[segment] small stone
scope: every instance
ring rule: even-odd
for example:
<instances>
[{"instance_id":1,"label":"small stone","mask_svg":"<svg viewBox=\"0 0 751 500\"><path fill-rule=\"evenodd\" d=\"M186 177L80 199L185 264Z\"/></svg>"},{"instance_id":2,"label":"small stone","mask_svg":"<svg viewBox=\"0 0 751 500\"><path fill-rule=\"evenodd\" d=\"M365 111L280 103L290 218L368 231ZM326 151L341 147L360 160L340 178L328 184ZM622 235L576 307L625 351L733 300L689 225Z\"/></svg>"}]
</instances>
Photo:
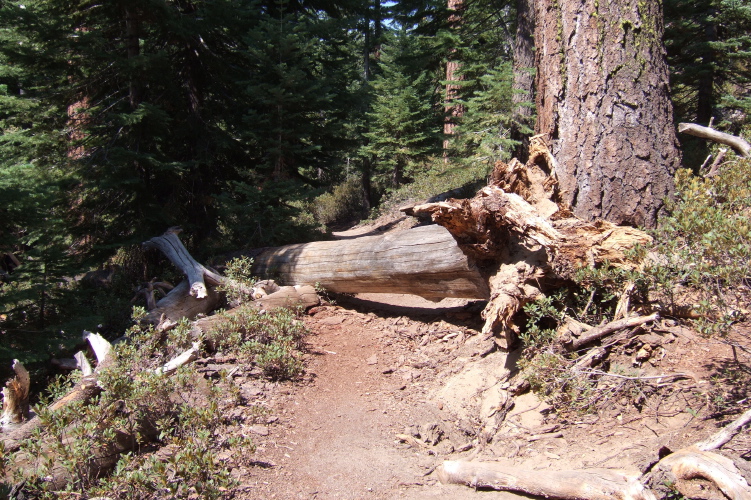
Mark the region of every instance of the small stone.
<instances>
[{"instance_id":1,"label":"small stone","mask_svg":"<svg viewBox=\"0 0 751 500\"><path fill-rule=\"evenodd\" d=\"M369 365L376 365L378 362L378 358L377 354L374 354L367 358L366 363Z\"/></svg>"},{"instance_id":2,"label":"small stone","mask_svg":"<svg viewBox=\"0 0 751 500\"><path fill-rule=\"evenodd\" d=\"M638 362L642 362L650 358L652 353L652 348L649 344L645 344L637 353L634 359Z\"/></svg>"},{"instance_id":3,"label":"small stone","mask_svg":"<svg viewBox=\"0 0 751 500\"><path fill-rule=\"evenodd\" d=\"M249 427L250 432L263 436L267 436L269 435L269 431L267 427L262 425L254 425Z\"/></svg>"},{"instance_id":4,"label":"small stone","mask_svg":"<svg viewBox=\"0 0 751 500\"><path fill-rule=\"evenodd\" d=\"M320 324L329 326L340 325L344 322L345 318L341 316L333 316L322 319L320 322Z\"/></svg>"}]
</instances>

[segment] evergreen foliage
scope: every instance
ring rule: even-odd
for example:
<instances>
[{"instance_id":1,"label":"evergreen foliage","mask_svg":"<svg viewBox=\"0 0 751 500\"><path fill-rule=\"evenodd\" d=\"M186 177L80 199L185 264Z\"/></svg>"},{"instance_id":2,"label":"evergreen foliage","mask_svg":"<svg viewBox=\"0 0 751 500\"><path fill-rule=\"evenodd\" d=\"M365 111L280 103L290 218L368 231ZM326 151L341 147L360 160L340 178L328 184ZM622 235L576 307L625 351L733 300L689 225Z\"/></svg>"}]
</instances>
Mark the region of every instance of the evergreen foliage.
<instances>
[{"instance_id":1,"label":"evergreen foliage","mask_svg":"<svg viewBox=\"0 0 751 500\"><path fill-rule=\"evenodd\" d=\"M439 120L436 112L435 89L427 71L410 63L418 58L425 40L416 36L408 36L406 29L395 33L382 48L380 65L381 73L372 83L373 99L372 109L368 114L370 131L364 134L369 140L369 144L361 148L362 154L371 155L376 159L376 179L383 184L398 187L409 178L420 160L437 151L439 138L437 133Z\"/></svg>"},{"instance_id":2,"label":"evergreen foliage","mask_svg":"<svg viewBox=\"0 0 751 500\"><path fill-rule=\"evenodd\" d=\"M671 90L677 121L695 122L706 126L714 118L714 125L734 134L740 133L748 124L748 117L751 109L751 6L746 2L734 0L703 0L699 1L669 0L664 4L665 18L665 42L671 74ZM681 140L690 152L684 155L689 164L700 164L708 152L704 141L682 136Z\"/></svg>"},{"instance_id":3,"label":"evergreen foliage","mask_svg":"<svg viewBox=\"0 0 751 500\"><path fill-rule=\"evenodd\" d=\"M513 78L511 62L505 62L497 67L489 69L476 80L465 80L468 97L460 100L465 110L460 120L455 140L453 145L465 155L475 160L492 164L496 161L510 159L512 152L518 143L509 136L514 121L512 116ZM530 129L519 124L521 128L531 133ZM473 87L470 93L469 86Z\"/></svg>"},{"instance_id":4,"label":"evergreen foliage","mask_svg":"<svg viewBox=\"0 0 751 500\"><path fill-rule=\"evenodd\" d=\"M475 161L493 163L498 160L508 160L518 143L510 137L511 128L516 127L523 133L532 134L530 126L515 121L513 115L513 87L512 56L513 42L512 31L515 12L508 0L480 0L466 3L461 12L461 22L452 29L445 30L443 36L449 38L455 49L452 55L460 64L458 73L461 79L452 83L460 86L458 103L463 106L463 113L459 120L455 135L451 140L452 154Z\"/></svg>"}]
</instances>

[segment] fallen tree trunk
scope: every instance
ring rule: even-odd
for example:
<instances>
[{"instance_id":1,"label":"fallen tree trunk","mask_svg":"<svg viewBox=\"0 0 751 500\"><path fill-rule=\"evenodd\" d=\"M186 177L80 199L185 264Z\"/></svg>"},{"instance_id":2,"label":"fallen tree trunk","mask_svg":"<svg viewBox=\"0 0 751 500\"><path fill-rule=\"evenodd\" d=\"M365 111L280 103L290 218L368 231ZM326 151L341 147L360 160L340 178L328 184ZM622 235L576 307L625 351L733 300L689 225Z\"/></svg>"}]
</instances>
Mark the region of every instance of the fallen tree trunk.
<instances>
[{"instance_id":1,"label":"fallen tree trunk","mask_svg":"<svg viewBox=\"0 0 751 500\"><path fill-rule=\"evenodd\" d=\"M396 233L343 240L307 243L267 249L254 258L253 273L262 276L273 276L286 285L318 285L331 292L340 293L399 293L414 294L430 299L439 300L448 297L486 299L490 296L486 281L474 263L460 250L451 234L444 228L437 226L424 226Z\"/></svg>"},{"instance_id":2,"label":"fallen tree trunk","mask_svg":"<svg viewBox=\"0 0 751 500\"><path fill-rule=\"evenodd\" d=\"M549 498L568 500L578 500L582 499L593 500L656 500L655 496L639 482L638 478L629 476L622 472L603 469L560 471L525 470L491 462L445 461L437 470L440 481L445 484L462 484L475 488L488 488L501 491L508 491Z\"/></svg>"},{"instance_id":3,"label":"fallen tree trunk","mask_svg":"<svg viewBox=\"0 0 751 500\"><path fill-rule=\"evenodd\" d=\"M499 335L499 347L512 348L519 330L514 318L526 303L539 299L545 291L572 280L581 267L595 267L606 262L615 267L633 269L641 263L630 260L627 251L637 245L647 245L652 239L645 233L633 228L620 226L604 221L587 222L571 217L568 208L558 201L557 182L545 172L551 170L552 158L541 135L531 139L529 161L524 165L514 159L509 164L497 163L491 176L491 183L469 200L453 200L409 206L402 209L407 215L428 216L435 222L447 228L466 255L487 265L491 298L483 313L485 321L482 333Z\"/></svg>"}]
</instances>

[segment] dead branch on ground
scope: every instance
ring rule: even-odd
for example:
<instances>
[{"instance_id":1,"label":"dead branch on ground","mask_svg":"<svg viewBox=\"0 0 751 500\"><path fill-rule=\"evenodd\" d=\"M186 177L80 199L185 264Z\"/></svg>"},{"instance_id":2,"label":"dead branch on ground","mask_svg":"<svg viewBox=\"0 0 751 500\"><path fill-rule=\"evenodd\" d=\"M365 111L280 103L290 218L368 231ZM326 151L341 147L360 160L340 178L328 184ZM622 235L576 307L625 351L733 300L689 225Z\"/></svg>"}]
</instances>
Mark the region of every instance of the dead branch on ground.
<instances>
[{"instance_id":1,"label":"dead branch on ground","mask_svg":"<svg viewBox=\"0 0 751 500\"><path fill-rule=\"evenodd\" d=\"M691 123L679 123L678 128L678 132L710 140L724 144L733 148L741 155L746 158L751 157L751 144L740 137L718 131L714 129Z\"/></svg>"}]
</instances>

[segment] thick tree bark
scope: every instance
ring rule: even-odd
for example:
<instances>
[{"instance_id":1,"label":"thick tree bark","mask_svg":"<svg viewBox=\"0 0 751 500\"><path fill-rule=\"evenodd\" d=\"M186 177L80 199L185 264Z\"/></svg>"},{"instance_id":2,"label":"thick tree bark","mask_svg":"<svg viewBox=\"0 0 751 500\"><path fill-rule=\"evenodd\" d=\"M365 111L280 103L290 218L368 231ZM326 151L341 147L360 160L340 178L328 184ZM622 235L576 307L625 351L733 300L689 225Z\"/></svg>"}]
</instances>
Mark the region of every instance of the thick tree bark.
<instances>
[{"instance_id":1,"label":"thick tree bark","mask_svg":"<svg viewBox=\"0 0 751 500\"><path fill-rule=\"evenodd\" d=\"M449 147L449 137L455 133L456 121L464 114L464 107L460 104L454 102L459 96L460 87L456 82L464 78L459 74L460 62L453 58L457 51L453 49L446 64L446 82L444 102L445 113L444 122L444 141L443 145L444 151L444 156L447 160L447 151ZM448 0L447 7L452 13L449 17L449 23L451 27L458 27L462 20L462 10L464 6L463 0Z\"/></svg>"},{"instance_id":2,"label":"thick tree bark","mask_svg":"<svg viewBox=\"0 0 751 500\"><path fill-rule=\"evenodd\" d=\"M319 285L328 291L339 293L408 293L439 300L448 297L487 299L489 295L486 282L473 262L464 255L449 232L438 226L424 226L396 233L343 240L308 243L268 249L254 257L253 274L278 277L281 283L292 285Z\"/></svg>"},{"instance_id":3,"label":"thick tree bark","mask_svg":"<svg viewBox=\"0 0 751 500\"><path fill-rule=\"evenodd\" d=\"M658 0L618 0L613 2L536 0L536 69L538 123L535 132L551 137L552 151L559 164L555 171L561 187L563 198L577 216L586 219L602 218L615 223L651 227L655 225L664 200L674 192L672 176L681 159L673 126L672 109L668 93L668 74L662 42L663 29L661 5Z\"/></svg>"}]
</instances>

